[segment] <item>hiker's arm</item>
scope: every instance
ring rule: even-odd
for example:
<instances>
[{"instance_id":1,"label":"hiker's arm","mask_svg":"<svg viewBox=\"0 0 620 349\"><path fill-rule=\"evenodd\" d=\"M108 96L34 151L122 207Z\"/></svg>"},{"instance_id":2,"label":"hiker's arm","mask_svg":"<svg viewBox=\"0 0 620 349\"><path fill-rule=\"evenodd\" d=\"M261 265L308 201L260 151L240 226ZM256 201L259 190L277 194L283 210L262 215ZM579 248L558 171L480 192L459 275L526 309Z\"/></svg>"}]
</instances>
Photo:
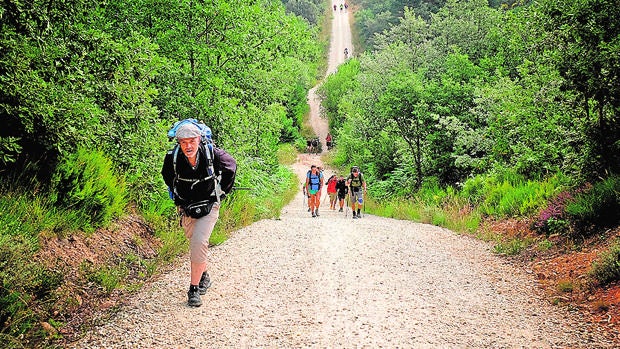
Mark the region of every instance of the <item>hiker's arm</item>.
<instances>
[{"instance_id":1,"label":"hiker's arm","mask_svg":"<svg viewBox=\"0 0 620 349\"><path fill-rule=\"evenodd\" d=\"M165 156L161 172L163 179L165 183L169 188L173 188L174 174L173 161L172 156L170 152L167 152L169 153Z\"/></svg>"},{"instance_id":2,"label":"hiker's arm","mask_svg":"<svg viewBox=\"0 0 620 349\"><path fill-rule=\"evenodd\" d=\"M221 174L221 178L220 185L223 192L227 194L231 192L234 184L236 173L237 166L236 161L232 156L225 151L219 148L214 148L214 154L219 163L219 169Z\"/></svg>"}]
</instances>

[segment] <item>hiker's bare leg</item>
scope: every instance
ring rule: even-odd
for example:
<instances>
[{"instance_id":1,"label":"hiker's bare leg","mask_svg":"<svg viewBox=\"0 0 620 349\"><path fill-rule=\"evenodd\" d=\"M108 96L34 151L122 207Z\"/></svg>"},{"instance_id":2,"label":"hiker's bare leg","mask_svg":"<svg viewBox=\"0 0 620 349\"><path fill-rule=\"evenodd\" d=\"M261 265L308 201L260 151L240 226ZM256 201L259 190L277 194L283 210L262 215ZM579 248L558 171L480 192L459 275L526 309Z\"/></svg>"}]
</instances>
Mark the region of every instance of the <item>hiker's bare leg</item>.
<instances>
[{"instance_id":1,"label":"hiker's bare leg","mask_svg":"<svg viewBox=\"0 0 620 349\"><path fill-rule=\"evenodd\" d=\"M198 285L200 281L201 276L204 271L206 271L206 267L207 263L199 263L191 262L191 285Z\"/></svg>"}]
</instances>

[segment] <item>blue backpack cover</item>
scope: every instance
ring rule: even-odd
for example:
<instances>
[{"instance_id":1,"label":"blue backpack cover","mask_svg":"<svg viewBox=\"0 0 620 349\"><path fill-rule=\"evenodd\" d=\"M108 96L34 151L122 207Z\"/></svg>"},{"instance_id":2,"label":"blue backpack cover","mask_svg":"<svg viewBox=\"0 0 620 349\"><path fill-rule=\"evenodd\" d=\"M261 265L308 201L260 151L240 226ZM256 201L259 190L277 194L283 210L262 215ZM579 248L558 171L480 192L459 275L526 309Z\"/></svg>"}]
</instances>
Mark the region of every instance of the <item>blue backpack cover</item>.
<instances>
[{"instance_id":1,"label":"blue backpack cover","mask_svg":"<svg viewBox=\"0 0 620 349\"><path fill-rule=\"evenodd\" d=\"M189 123L194 125L198 127L201 132L201 140L205 145L209 145L209 149L213 143L211 129L202 122L196 119L192 118L185 119L175 122L171 129L168 131L168 135L169 139L173 139L176 135L177 130L182 126Z\"/></svg>"}]
</instances>

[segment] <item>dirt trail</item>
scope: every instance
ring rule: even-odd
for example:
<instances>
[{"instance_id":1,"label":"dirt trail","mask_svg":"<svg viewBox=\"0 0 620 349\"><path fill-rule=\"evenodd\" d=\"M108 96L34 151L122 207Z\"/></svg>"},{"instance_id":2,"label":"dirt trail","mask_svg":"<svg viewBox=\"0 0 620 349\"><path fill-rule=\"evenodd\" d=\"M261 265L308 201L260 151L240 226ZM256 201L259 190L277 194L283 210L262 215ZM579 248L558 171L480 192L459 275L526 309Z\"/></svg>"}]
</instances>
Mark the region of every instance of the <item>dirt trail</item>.
<instances>
[{"instance_id":1,"label":"dirt trail","mask_svg":"<svg viewBox=\"0 0 620 349\"><path fill-rule=\"evenodd\" d=\"M235 232L227 242L211 249L209 269L213 282L199 309L185 306L189 269L187 257L179 259L178 268L166 274L134 296L129 303L104 324L96 328L70 347L77 348L349 348L353 347L452 348L594 348L613 347L579 319L578 315L543 301L533 274L515 268L491 252L488 244L438 227L366 215L359 221L321 206L321 217L311 218L300 191L297 196L283 211L280 219L264 220ZM311 163L320 164L320 155L301 154L293 167L301 181ZM338 13L333 21L345 21Z\"/></svg>"},{"instance_id":2,"label":"dirt trail","mask_svg":"<svg viewBox=\"0 0 620 349\"><path fill-rule=\"evenodd\" d=\"M328 59L328 64L327 75L331 74L337 71L338 65L344 62L346 58L343 49L347 48L349 57L354 53L351 38L351 32L349 22L349 12L344 10L337 10L332 12L333 17L332 22L332 28L330 46L330 51ZM322 144L323 152L327 151L325 138L328 132L328 121L320 116L320 102L316 92L316 86L309 91L307 99L310 106L310 123L315 132ZM341 2L332 2L338 6Z\"/></svg>"}]
</instances>

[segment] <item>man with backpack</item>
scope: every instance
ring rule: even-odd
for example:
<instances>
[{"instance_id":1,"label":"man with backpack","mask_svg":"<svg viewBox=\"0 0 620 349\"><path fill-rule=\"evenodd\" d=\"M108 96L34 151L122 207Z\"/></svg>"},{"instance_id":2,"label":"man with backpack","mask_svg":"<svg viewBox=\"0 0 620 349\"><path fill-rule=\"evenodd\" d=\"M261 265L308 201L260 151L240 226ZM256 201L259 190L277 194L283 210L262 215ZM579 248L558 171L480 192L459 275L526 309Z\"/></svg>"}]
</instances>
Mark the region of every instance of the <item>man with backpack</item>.
<instances>
[{"instance_id":1,"label":"man with backpack","mask_svg":"<svg viewBox=\"0 0 620 349\"><path fill-rule=\"evenodd\" d=\"M347 187L345 178L342 176L340 176L337 181L336 186L337 195L339 204L339 211L337 212L343 212L344 202L345 197L348 193L348 187Z\"/></svg>"},{"instance_id":2,"label":"man with backpack","mask_svg":"<svg viewBox=\"0 0 620 349\"><path fill-rule=\"evenodd\" d=\"M312 165L306 176L306 191L309 195L309 204L312 217L316 217L319 216L318 208L320 201L320 192L322 188L323 184L323 178L322 174L318 169L316 165Z\"/></svg>"},{"instance_id":3,"label":"man with backpack","mask_svg":"<svg viewBox=\"0 0 620 349\"><path fill-rule=\"evenodd\" d=\"M361 218L360 210L363 204L363 196L366 191L366 183L364 179L362 174L357 166L353 166L351 170L351 174L347 178L346 184L349 188L351 202L351 206L353 215L353 219ZM357 207L357 213L356 210L356 205Z\"/></svg>"},{"instance_id":4,"label":"man with backpack","mask_svg":"<svg viewBox=\"0 0 620 349\"><path fill-rule=\"evenodd\" d=\"M202 305L200 295L206 294L207 288L211 287L211 281L207 271L207 251L212 231L219 217L220 201L232 190L236 172L236 161L232 156L223 150L215 147L210 141L210 131L204 124L200 124L194 121L182 121L180 125L175 124L173 135L177 140L178 144L166 154L161 172L165 183L170 190L180 215L180 224L183 228L186 236L190 242L190 285L188 293L188 305L192 307L198 307ZM208 131L208 135L198 126L203 125Z\"/></svg>"}]
</instances>

